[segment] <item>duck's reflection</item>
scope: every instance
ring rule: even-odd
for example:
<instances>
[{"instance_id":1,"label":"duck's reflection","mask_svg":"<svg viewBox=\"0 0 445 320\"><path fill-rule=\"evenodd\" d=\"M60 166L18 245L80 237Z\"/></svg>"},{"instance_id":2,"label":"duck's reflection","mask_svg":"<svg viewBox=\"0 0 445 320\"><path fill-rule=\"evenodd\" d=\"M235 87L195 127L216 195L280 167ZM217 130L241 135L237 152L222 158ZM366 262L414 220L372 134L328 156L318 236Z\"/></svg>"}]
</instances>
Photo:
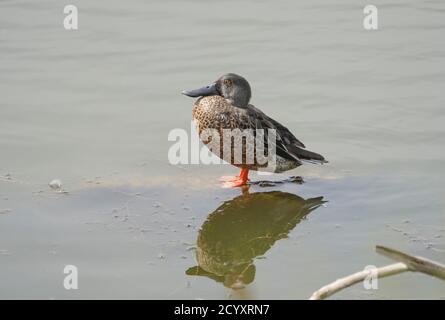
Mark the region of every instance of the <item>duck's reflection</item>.
<instances>
[{"instance_id":1,"label":"duck's reflection","mask_svg":"<svg viewBox=\"0 0 445 320\"><path fill-rule=\"evenodd\" d=\"M237 289L243 288L254 280L255 274L254 258L265 254L274 244L279 239L286 238L289 232L303 219L311 212L324 203L323 197L312 198L306 200L294 194L276 191L247 194L246 193L231 200L227 201L210 214L202 226L198 234L196 255L198 266L190 268L186 271L186 275L194 275L205 276L222 283L228 288Z\"/></svg>"}]
</instances>

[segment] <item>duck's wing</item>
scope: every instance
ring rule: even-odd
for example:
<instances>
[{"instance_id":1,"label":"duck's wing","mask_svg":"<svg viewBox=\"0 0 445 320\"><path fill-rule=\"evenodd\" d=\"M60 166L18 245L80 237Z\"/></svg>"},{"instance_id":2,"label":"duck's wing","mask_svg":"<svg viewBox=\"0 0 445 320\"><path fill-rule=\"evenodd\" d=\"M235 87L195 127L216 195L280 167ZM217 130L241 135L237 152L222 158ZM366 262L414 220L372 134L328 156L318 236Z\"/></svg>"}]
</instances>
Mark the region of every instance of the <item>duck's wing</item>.
<instances>
[{"instance_id":1,"label":"duck's wing","mask_svg":"<svg viewBox=\"0 0 445 320\"><path fill-rule=\"evenodd\" d=\"M305 145L299 140L284 126L277 121L271 118L253 105L249 105L246 110L246 122L248 123L248 127L252 129L264 129L266 140L267 129L274 129L276 134L276 151L277 155L290 160L301 162L300 160L304 160L320 162L326 162L323 156L313 152L304 149Z\"/></svg>"}]
</instances>

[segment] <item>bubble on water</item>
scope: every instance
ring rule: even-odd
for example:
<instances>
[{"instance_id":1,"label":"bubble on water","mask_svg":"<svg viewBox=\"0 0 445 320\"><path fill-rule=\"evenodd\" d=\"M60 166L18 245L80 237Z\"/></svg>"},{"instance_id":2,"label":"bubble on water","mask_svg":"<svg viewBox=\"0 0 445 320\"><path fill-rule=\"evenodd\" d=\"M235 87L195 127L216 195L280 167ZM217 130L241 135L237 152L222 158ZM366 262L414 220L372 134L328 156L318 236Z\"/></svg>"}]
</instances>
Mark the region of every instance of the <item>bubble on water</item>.
<instances>
[{"instance_id":1,"label":"bubble on water","mask_svg":"<svg viewBox=\"0 0 445 320\"><path fill-rule=\"evenodd\" d=\"M53 180L49 182L49 185L51 189L56 190L61 190L62 186L62 184L61 180L57 179L53 179Z\"/></svg>"}]
</instances>

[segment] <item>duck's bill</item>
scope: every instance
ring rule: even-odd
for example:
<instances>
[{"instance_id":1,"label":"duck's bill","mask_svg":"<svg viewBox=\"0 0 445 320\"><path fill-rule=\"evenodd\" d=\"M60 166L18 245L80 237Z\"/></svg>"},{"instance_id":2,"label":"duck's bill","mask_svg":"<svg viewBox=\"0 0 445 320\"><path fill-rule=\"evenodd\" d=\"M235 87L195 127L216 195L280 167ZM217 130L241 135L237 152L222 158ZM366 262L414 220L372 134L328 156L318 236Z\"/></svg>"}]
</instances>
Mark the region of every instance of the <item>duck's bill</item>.
<instances>
[{"instance_id":1,"label":"duck's bill","mask_svg":"<svg viewBox=\"0 0 445 320\"><path fill-rule=\"evenodd\" d=\"M205 96L218 95L218 92L216 88L216 84L215 83L198 89L190 90L186 90L182 91L182 95L183 94L190 97L196 97Z\"/></svg>"}]
</instances>

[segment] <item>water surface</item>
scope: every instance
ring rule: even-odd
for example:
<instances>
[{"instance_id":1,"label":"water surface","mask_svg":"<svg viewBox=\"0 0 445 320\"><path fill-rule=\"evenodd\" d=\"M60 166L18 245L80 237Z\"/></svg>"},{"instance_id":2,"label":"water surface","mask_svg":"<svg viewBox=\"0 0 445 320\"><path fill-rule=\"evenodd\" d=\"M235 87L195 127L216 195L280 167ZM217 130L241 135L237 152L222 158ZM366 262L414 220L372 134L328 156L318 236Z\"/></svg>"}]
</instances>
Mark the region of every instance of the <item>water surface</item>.
<instances>
[{"instance_id":1,"label":"water surface","mask_svg":"<svg viewBox=\"0 0 445 320\"><path fill-rule=\"evenodd\" d=\"M79 11L79 31L63 30L63 3L52 0L38 2L2 0L0 10L0 298L139 298L260 298L305 299L320 286L370 265L381 266L392 262L374 252L377 243L445 262L444 169L445 46L443 41L445 5L440 1L374 1L379 10L379 31L365 31L362 26L364 3L349 0L323 1L223 1L75 1ZM293 175L304 176L305 184L287 183L265 188L254 185L244 197L240 189L221 189L217 180L219 175L237 173L231 166L170 165L166 155L171 144L166 137L173 128L190 129L192 100L179 94L181 90L206 85L225 72L236 72L248 78L253 89L252 103L287 126L310 149L321 153L331 162L324 166L305 165L285 175L271 177L277 180ZM420 274L404 274L380 281L378 290L366 291L360 284L338 294L333 298L445 298L445 283ZM79 291L63 289L63 267L71 263L79 268ZM67 193L56 193L48 187L48 181L60 178ZM312 210L302 209L306 200L321 198L327 202ZM221 231L206 233L208 225L229 230L225 239L219 238ZM219 249L202 256L202 243ZM246 229L244 239L238 230L241 226ZM228 217L219 209L231 208ZM264 179L252 174L252 180Z\"/></svg>"}]
</instances>

